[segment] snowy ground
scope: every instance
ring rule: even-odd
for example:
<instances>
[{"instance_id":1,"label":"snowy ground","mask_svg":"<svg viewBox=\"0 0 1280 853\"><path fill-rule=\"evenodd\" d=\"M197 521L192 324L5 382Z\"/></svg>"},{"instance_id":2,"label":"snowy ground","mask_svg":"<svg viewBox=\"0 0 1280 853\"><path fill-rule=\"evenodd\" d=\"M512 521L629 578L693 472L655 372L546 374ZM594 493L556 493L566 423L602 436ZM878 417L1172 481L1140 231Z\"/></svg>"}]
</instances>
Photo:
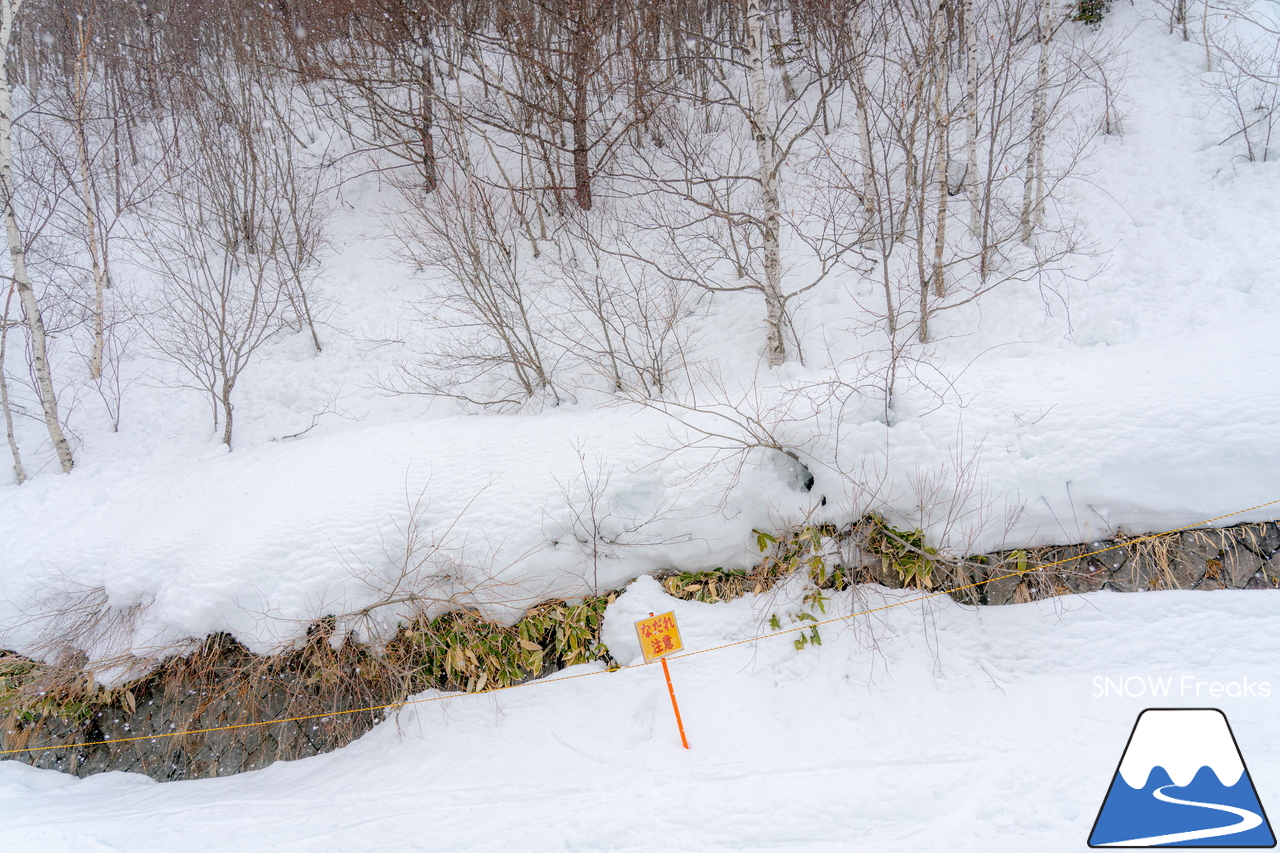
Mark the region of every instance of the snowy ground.
<instances>
[{"instance_id":1,"label":"snowy ground","mask_svg":"<svg viewBox=\"0 0 1280 853\"><path fill-rule=\"evenodd\" d=\"M925 619L918 603L887 610L863 631L827 626L822 646L796 651L788 636L671 662L692 750L682 751L659 667L651 666L412 706L359 741L336 752L229 778L160 784L133 774L109 773L83 780L0 761L0 835L5 850L254 851L743 851L1079 851L1084 845L1137 714L1143 707L1221 707L1233 728L1264 807L1280 814L1280 751L1273 725L1280 696L1280 648L1273 639L1280 592L1172 592L1125 595L1105 593L977 611L940 599ZM610 609L605 637L622 657L637 654L631 622L649 611L675 610L690 650L754 635L770 612L787 612L782 602L748 599L717 605L670 600L653 581L641 580ZM1168 699L1098 697L1097 677L1172 678ZM1212 698L1179 694L1183 675L1202 682L1268 682L1270 697ZM885 592L867 589L863 603L878 603Z\"/></svg>"}]
</instances>

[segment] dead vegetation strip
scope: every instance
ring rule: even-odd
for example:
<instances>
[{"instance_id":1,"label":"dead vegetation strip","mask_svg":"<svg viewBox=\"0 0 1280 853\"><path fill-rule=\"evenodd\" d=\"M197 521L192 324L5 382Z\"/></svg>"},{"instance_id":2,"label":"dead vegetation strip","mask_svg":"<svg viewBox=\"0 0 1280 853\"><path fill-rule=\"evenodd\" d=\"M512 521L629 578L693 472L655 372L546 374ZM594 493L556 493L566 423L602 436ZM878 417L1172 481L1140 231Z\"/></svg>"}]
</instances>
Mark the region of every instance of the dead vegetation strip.
<instances>
[{"instance_id":1,"label":"dead vegetation strip","mask_svg":"<svg viewBox=\"0 0 1280 853\"><path fill-rule=\"evenodd\" d=\"M0 750L15 750L4 757L84 775L111 769L132 770L163 780L225 775L338 748L371 729L391 706L424 689L476 692L514 685L577 663L599 660L615 665L598 637L605 609L618 593L539 604L514 625L502 626L469 609L416 619L379 650L338 634L332 617L312 624L299 648L276 655L255 655L226 633L208 637L195 649L158 660L91 661L75 644L126 627L130 614L107 613L107 625L94 623L106 603L88 590L61 623L63 645L48 664L10 652L0 653ZM757 531L762 560L753 569L669 573L658 578L668 593L681 599L714 602L770 591L782 580L804 572L812 597L865 582L926 591L969 587L951 596L968 604L1006 604L1093 590L1280 588L1280 526L1275 521L1140 537L1118 537L1099 543L1014 550L968 558L951 558L925 546L921 532L895 529L871 515L841 528L828 525L799 526L778 537ZM150 669L110 689L98 685L95 675L107 665ZM197 732L239 722L252 725L229 732ZM146 735L166 735L162 740L114 741Z\"/></svg>"}]
</instances>

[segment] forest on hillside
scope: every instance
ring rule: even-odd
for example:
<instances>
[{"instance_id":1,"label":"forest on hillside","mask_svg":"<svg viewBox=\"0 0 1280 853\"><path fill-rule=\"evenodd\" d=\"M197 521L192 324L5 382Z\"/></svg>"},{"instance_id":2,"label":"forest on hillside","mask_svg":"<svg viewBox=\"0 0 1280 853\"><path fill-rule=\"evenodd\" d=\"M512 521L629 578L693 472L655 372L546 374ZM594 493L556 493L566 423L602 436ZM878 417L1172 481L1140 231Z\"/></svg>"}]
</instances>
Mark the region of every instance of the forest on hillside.
<instances>
[{"instance_id":1,"label":"forest on hillside","mask_svg":"<svg viewBox=\"0 0 1280 853\"><path fill-rule=\"evenodd\" d=\"M829 367L827 379L791 390L818 408L871 399L889 422L901 387L920 380L939 319L1011 282L1032 282L1052 301L1087 233L1062 197L1096 137L1124 133L1118 98L1125 58L1105 28L1109 4L1092 0L741 0L0 0L0 194L6 218L8 286L0 319L0 403L17 483L33 460L73 469L78 429L118 429L137 374L157 364L167 380L204 396L216 436L234 447L238 385L281 335L301 335L319 355L337 310L321 286L345 186L374 179L398 200L376 211L400 268L427 281L405 322L418 330L391 371L370 378L381 392L453 399L465 407L511 411L575 401L660 400L691 407L709 399L723 368L691 342L739 330L705 327L710 306L732 294L747 296L762 369L798 362ZM1182 39L1203 44L1206 82L1231 133L1222 141L1242 160L1272 160L1280 83L1280 30L1273 3L1174 1L1149 5ZM851 281L855 321L806 339L792 312L820 282ZM765 427L733 408L734 423L763 446L773 441Z\"/></svg>"}]
</instances>

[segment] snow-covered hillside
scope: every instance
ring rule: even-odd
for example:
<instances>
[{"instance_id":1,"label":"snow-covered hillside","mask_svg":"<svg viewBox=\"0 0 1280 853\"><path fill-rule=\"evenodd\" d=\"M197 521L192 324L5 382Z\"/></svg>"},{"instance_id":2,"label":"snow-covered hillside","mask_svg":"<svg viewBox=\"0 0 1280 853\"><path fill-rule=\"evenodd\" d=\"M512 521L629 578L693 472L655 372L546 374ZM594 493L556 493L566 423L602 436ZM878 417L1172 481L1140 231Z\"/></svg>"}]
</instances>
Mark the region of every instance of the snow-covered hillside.
<instances>
[{"instance_id":1,"label":"snow-covered hillside","mask_svg":"<svg viewBox=\"0 0 1280 853\"><path fill-rule=\"evenodd\" d=\"M142 235L119 236L114 271L139 320L132 348L118 357L118 398L83 377L84 326L65 321L74 311L44 291L75 467L62 474L22 363L24 333L11 318L4 370L18 399L15 436L29 479L0 487L0 648L38 656L69 642L107 685L126 677L118 655L148 661L225 631L261 654L295 646L315 620L389 601L358 622L361 640L383 641L410 615L465 604L507 620L539 600L629 587L608 609L602 638L624 669L589 664L492 695L421 694L360 740L331 753L225 778L164 783L114 771L85 779L0 760L0 848L6 850L675 851L1080 851L1140 709L1216 705L1226 712L1262 803L1280 813L1280 748L1272 734L1280 695L1279 591L1098 593L981 609L869 585L832 595L828 615L898 605L821 629L822 642L797 649L789 635L698 653L768 632L770 616L798 609L796 585L715 605L669 599L647 573L750 566L760 557L758 533L879 513L955 555L1163 530L1232 514L1222 524L1280 517L1280 159L1235 128L1264 114L1226 64L1206 71L1206 46L1169 25L1167 2L1116 3L1098 28L1063 19L1053 73L1079 72L1049 129L1049 156L1081 155L1052 193L1045 228L1078 237L1077 250L932 318L928 342L881 332L879 274L903 257L844 264L792 302L788 361L769 368L762 291L718 292L674 303L682 326L678 380L660 394L620 393L576 361L558 391L494 410L443 397L389 392L443 333L442 265L407 261L419 198L396 189L377 150L330 120L290 127L309 165L334 169L321 192L329 240L311 267L320 353L302 329L271 334L236 386L233 450L210 425L210 402L148 338L171 295ZM691 653L670 663L692 749L681 750L659 668L635 664L634 619L673 609ZM786 221L813 223L823 152L800 144L792 161L810 167ZM617 213L618 246L649 225L600 180L594 210ZM579 266L545 251L531 267L552 294ZM1226 5L1209 27L1223 53L1250 32ZM793 227L787 276L818 267ZM541 307L557 335L579 319L569 303ZM1002 263L1032 256L1046 244L1008 239ZM1021 82L1037 79L1030 35L1016 58ZM750 167L756 148L717 149L700 153ZM644 258L614 259L611 276L643 275ZM978 287L964 257L951 296ZM441 85L441 117L448 96L467 94L460 77ZM35 241L33 267L66 248ZM901 372L889 405L883 381L888 362ZM784 87L782 59L768 65L772 88ZM830 137L856 143L852 119ZM672 108L672 126L704 116ZM1009 0L1010 11L1061 6ZM1247 5L1273 22L1275 3Z\"/></svg>"},{"instance_id":2,"label":"snow-covered hillside","mask_svg":"<svg viewBox=\"0 0 1280 853\"><path fill-rule=\"evenodd\" d=\"M144 606L125 646L141 652L228 630L257 650L280 648L321 615L354 611L379 597L396 576L395 556L415 518L435 556L491 582L473 599L501 615L539 598L606 588L650 570L748 565L757 556L752 528L775 531L804 519L843 521L874 509L958 552L1089 540L1112 532L1166 529L1279 499L1280 378L1273 368L1280 351L1272 320L1280 306L1280 164L1244 161L1204 80L1202 47L1171 37L1148 4L1118 4L1099 31L1078 28L1074 38L1110 44L1112 110L1121 132L1097 137L1060 195L1061 217L1081 220L1089 253L1073 255L1051 291L1015 281L935 321L935 340L915 353L915 380L903 381L891 419L873 397L798 394L805 387L828 388L869 344L853 331L866 282L847 272L831 276L793 308L806 359L771 370L761 362L758 294L718 294L700 324L697 355L712 371L670 400L699 410L605 399L597 393L509 414L478 413L446 400L384 395L376 387L404 357L423 283L398 260L384 220L395 195L371 175L344 184L321 285L323 352L314 356L303 333L274 340L238 387L236 448L230 453L208 429L208 403L192 392L163 386L177 375L140 356L124 364L135 373L117 433L86 398L76 419L77 466L65 477L49 462L25 485L0 487L0 622L9 648L33 648L45 613L66 596L101 589L112 607ZM808 464L815 486L802 490L803 471L780 452L742 449L752 416ZM594 534L583 530L583 509L594 499L600 508ZM1273 506L1231 520L1273 518ZM1079 108L1093 120L1098 93ZM34 420L21 429L39 439Z\"/></svg>"}]
</instances>

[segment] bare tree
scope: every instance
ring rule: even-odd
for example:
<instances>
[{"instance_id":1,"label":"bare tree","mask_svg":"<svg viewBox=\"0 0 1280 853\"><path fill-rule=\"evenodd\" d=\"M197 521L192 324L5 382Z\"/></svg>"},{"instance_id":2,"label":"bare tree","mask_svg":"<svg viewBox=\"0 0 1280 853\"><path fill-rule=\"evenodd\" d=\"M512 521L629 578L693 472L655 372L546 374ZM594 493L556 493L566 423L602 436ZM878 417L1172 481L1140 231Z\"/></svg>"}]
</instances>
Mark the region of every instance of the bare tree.
<instances>
[{"instance_id":1,"label":"bare tree","mask_svg":"<svg viewBox=\"0 0 1280 853\"><path fill-rule=\"evenodd\" d=\"M290 315L297 328L305 329L317 355L322 351L316 316L316 282L321 270L321 253L328 241L327 222L332 210L326 198L322 166L317 163L307 166L305 153L292 127L300 116L272 98L273 92L267 92L267 105L274 117L270 121L270 132L261 148L261 156L271 189L271 200L261 209L262 229L271 236L270 246L278 280L290 307Z\"/></svg>"},{"instance_id":2,"label":"bare tree","mask_svg":"<svg viewBox=\"0 0 1280 853\"><path fill-rule=\"evenodd\" d=\"M225 221L230 211L223 199L208 196L193 180L181 197L176 197L162 224L157 216L156 231L149 239L153 269L162 279L163 302L148 331L158 354L181 367L195 387L211 396L214 429L222 425L221 441L230 448L234 429L232 393L259 348L284 327L286 303L268 258L251 253L245 263L226 243ZM223 219L212 230L209 223Z\"/></svg>"},{"instance_id":3,"label":"bare tree","mask_svg":"<svg viewBox=\"0 0 1280 853\"><path fill-rule=\"evenodd\" d=\"M559 260L551 266L564 294L560 303L576 309L550 318L559 342L573 358L607 381L609 394L662 398L678 387L677 383L688 377L698 335L695 324L705 313L706 292L687 283L664 276L649 266L630 263L609 250L620 242L617 220L601 218L571 223L558 236Z\"/></svg>"},{"instance_id":4,"label":"bare tree","mask_svg":"<svg viewBox=\"0 0 1280 853\"><path fill-rule=\"evenodd\" d=\"M1247 3L1225 0L1205 8L1207 18L1211 9L1224 23L1211 29L1206 22L1204 33L1211 69L1206 84L1215 95L1217 109L1225 115L1233 130L1222 142L1238 140L1243 143L1245 160L1264 162L1274 158L1275 138L1280 120L1280 21Z\"/></svg>"},{"instance_id":5,"label":"bare tree","mask_svg":"<svg viewBox=\"0 0 1280 853\"><path fill-rule=\"evenodd\" d=\"M401 363L399 377L391 382L394 390L449 397L485 406L512 407L543 397L559 402L541 294L546 282L529 260L530 252L519 235L509 197L481 181L465 167L442 172L435 191L428 196L406 188L409 208L396 227L405 260L420 269L444 274L434 282L422 312L444 339L428 344L419 361Z\"/></svg>"},{"instance_id":6,"label":"bare tree","mask_svg":"<svg viewBox=\"0 0 1280 853\"><path fill-rule=\"evenodd\" d=\"M492 30L478 28L467 36L475 45L468 74L480 85L469 86L465 121L493 135L494 144L523 160L521 190L549 200L548 212L567 214L568 189L577 210L591 210L595 202L597 177L607 173L616 152L626 144L631 129L646 122L657 101L657 87L644 83L651 71L651 61L636 52L637 42L632 38L648 19L636 5L624 0L520 0L495 7Z\"/></svg>"},{"instance_id":7,"label":"bare tree","mask_svg":"<svg viewBox=\"0 0 1280 853\"><path fill-rule=\"evenodd\" d=\"M621 212L628 229L615 251L630 262L647 265L663 276L717 293L752 292L762 295L765 305L765 359L770 366L781 365L789 356L790 304L824 280L861 240L860 221L839 218L804 222L807 212L828 202L809 197L799 183L791 187L790 199L784 193L784 169L813 170L826 153L812 138L827 112L827 102L837 84L834 75L789 67L790 59L766 63L766 12L761 3L749 0L739 16L705 22L706 29L686 33L696 67L691 79L670 74L661 148L638 150L619 160L617 192L634 199L630 209ZM753 141L748 152L738 142L745 135ZM775 86L783 89L783 99L773 97Z\"/></svg>"},{"instance_id":8,"label":"bare tree","mask_svg":"<svg viewBox=\"0 0 1280 853\"><path fill-rule=\"evenodd\" d=\"M78 184L83 205L84 231L93 282L92 347L90 359L90 379L101 378L106 329L105 293L107 286L107 264L104 256L106 247L100 240L97 192L91 174L91 159L89 133L90 90L93 67L89 49L95 37L96 4L91 2L88 9L65 9L64 14L75 34L74 69L70 89L71 122L75 143Z\"/></svg>"},{"instance_id":9,"label":"bare tree","mask_svg":"<svg viewBox=\"0 0 1280 853\"><path fill-rule=\"evenodd\" d=\"M855 13L821 17L814 24L851 96L854 130L834 133L826 144L843 190L860 201L847 211L863 223L858 272L876 283L874 292L855 297L862 310L855 327L867 337L878 329L885 337L879 356L868 350L858 370L869 369L880 376L840 381L858 388L878 387L884 396L886 418L890 418L901 372L918 375L923 365L913 349L934 339L937 316L975 301L1007 282L1045 279L1077 245L1070 221L1046 221L1047 207L1063 181L1072 174L1094 127L1072 128L1065 106L1087 81L1079 45L1047 46L1067 17L1050 17L1037 0L1004 0L991 4L956 3L866 2ZM950 199L964 193L968 208L958 212Z\"/></svg>"},{"instance_id":10,"label":"bare tree","mask_svg":"<svg viewBox=\"0 0 1280 853\"><path fill-rule=\"evenodd\" d=\"M62 428L48 355L46 331L35 292L27 268L26 251L17 219L18 215L13 174L12 134L12 94L8 71L11 43L15 22L23 0L0 0L0 201L3 205L12 275L22 308L30 339L32 366L37 379L38 393L44 416L45 424L63 473L70 472L74 464L71 450Z\"/></svg>"},{"instance_id":11,"label":"bare tree","mask_svg":"<svg viewBox=\"0 0 1280 853\"><path fill-rule=\"evenodd\" d=\"M309 282L301 269L313 256L318 220L308 208L318 193L299 172L301 166L288 154L287 131L267 107L266 80L250 81L235 73L211 80L202 102L175 121L174 132L183 138L186 163L175 159L171 184L149 213L150 228L145 239L150 264L163 283L163 302L154 315L150 334L158 354L180 366L194 387L210 395L215 429L222 424L222 442L231 447L234 421L233 391L262 346L286 326L305 322L293 310L307 310Z\"/></svg>"},{"instance_id":12,"label":"bare tree","mask_svg":"<svg viewBox=\"0 0 1280 853\"><path fill-rule=\"evenodd\" d=\"M390 158L389 168L410 167L421 190L429 194L437 187L441 107L446 96L449 78L457 74L452 68L441 70L450 61L447 26L451 3L438 0L373 0L353 4L346 20L351 30L343 37L327 39L314 45L313 54L333 96L326 110L356 140L358 153L386 153Z\"/></svg>"}]
</instances>

